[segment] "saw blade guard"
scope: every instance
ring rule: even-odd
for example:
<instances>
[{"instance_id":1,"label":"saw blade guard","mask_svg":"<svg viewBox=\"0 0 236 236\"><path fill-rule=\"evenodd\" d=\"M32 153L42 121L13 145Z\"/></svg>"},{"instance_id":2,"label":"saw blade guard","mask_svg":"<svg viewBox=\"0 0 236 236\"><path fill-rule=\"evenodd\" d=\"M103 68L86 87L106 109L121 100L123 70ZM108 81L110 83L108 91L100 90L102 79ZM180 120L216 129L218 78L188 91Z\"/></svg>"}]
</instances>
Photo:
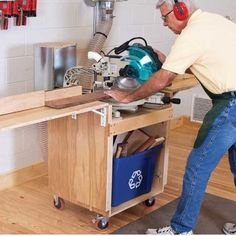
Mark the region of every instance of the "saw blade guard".
<instances>
[{"instance_id":1,"label":"saw blade guard","mask_svg":"<svg viewBox=\"0 0 236 236\"><path fill-rule=\"evenodd\" d=\"M123 57L122 60L128 62L128 64L122 69L120 71L121 76L126 76L131 77L135 79L141 84L142 84L146 81L156 72L161 68L162 64L159 60L157 55L155 53L151 47L137 44L133 44L135 45L131 46L127 49L128 53L128 56Z\"/></svg>"}]
</instances>

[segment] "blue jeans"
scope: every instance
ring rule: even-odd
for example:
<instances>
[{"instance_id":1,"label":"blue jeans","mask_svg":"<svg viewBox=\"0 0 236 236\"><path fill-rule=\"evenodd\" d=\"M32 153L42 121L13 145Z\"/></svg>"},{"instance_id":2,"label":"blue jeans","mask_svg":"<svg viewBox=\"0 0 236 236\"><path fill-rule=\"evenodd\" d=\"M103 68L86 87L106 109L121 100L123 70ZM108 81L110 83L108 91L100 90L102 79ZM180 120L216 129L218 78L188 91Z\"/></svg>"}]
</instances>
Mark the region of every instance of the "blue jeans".
<instances>
[{"instance_id":1,"label":"blue jeans","mask_svg":"<svg viewBox=\"0 0 236 236\"><path fill-rule=\"evenodd\" d=\"M182 193L175 213L171 221L171 225L174 230L179 233L191 231L195 227L204 195L210 175L226 152L229 151L229 161L231 170L234 176L234 181L236 185L236 99L232 99L224 109L216 118L212 124L206 137L200 147L194 148L190 154L187 163L184 176Z\"/></svg>"}]
</instances>

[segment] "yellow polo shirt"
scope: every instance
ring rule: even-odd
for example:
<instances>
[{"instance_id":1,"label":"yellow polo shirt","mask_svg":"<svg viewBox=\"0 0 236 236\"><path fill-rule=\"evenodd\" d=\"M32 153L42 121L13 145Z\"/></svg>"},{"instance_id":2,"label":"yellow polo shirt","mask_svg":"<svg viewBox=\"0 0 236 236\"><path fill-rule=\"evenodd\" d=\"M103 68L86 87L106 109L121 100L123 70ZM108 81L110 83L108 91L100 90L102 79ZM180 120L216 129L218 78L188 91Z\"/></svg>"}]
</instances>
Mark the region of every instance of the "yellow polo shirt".
<instances>
[{"instance_id":1,"label":"yellow polo shirt","mask_svg":"<svg viewBox=\"0 0 236 236\"><path fill-rule=\"evenodd\" d=\"M162 67L163 69L180 74L184 74L189 67L195 75L206 88L213 93L218 94L230 91L236 91L236 24L219 15L202 11L199 9L193 13L188 22L187 25L177 38L173 46Z\"/></svg>"}]
</instances>

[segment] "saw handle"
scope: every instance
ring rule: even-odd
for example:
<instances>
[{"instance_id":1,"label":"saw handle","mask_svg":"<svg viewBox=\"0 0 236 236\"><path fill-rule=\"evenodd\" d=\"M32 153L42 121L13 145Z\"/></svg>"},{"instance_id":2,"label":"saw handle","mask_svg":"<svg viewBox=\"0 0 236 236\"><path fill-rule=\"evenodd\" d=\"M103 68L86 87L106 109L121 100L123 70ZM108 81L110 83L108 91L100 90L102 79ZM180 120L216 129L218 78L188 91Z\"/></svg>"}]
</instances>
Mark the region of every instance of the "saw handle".
<instances>
[{"instance_id":1,"label":"saw handle","mask_svg":"<svg viewBox=\"0 0 236 236\"><path fill-rule=\"evenodd\" d=\"M119 54L125 51L125 49L126 51L129 46L129 42L131 41L127 41L121 45L120 46L115 48L114 52L116 53L114 54Z\"/></svg>"},{"instance_id":2,"label":"saw handle","mask_svg":"<svg viewBox=\"0 0 236 236\"><path fill-rule=\"evenodd\" d=\"M123 52L128 49L129 45L130 42L134 40L140 39L144 41L146 47L147 45L148 47L147 41L142 37L136 37L132 38L129 40L125 42L121 45L118 47L114 48L114 50L115 54L119 54Z\"/></svg>"}]
</instances>

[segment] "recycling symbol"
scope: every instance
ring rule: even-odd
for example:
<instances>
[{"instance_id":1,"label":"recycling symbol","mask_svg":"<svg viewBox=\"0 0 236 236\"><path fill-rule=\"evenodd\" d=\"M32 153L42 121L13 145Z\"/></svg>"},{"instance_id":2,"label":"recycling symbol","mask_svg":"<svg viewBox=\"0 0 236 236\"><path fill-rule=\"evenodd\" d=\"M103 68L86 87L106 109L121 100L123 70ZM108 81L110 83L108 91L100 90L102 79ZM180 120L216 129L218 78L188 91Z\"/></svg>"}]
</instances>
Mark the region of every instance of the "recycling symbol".
<instances>
[{"instance_id":1,"label":"recycling symbol","mask_svg":"<svg viewBox=\"0 0 236 236\"><path fill-rule=\"evenodd\" d=\"M142 172L141 170L137 170L133 172L131 178L129 180L128 184L130 189L138 188L141 184L143 179Z\"/></svg>"}]
</instances>

